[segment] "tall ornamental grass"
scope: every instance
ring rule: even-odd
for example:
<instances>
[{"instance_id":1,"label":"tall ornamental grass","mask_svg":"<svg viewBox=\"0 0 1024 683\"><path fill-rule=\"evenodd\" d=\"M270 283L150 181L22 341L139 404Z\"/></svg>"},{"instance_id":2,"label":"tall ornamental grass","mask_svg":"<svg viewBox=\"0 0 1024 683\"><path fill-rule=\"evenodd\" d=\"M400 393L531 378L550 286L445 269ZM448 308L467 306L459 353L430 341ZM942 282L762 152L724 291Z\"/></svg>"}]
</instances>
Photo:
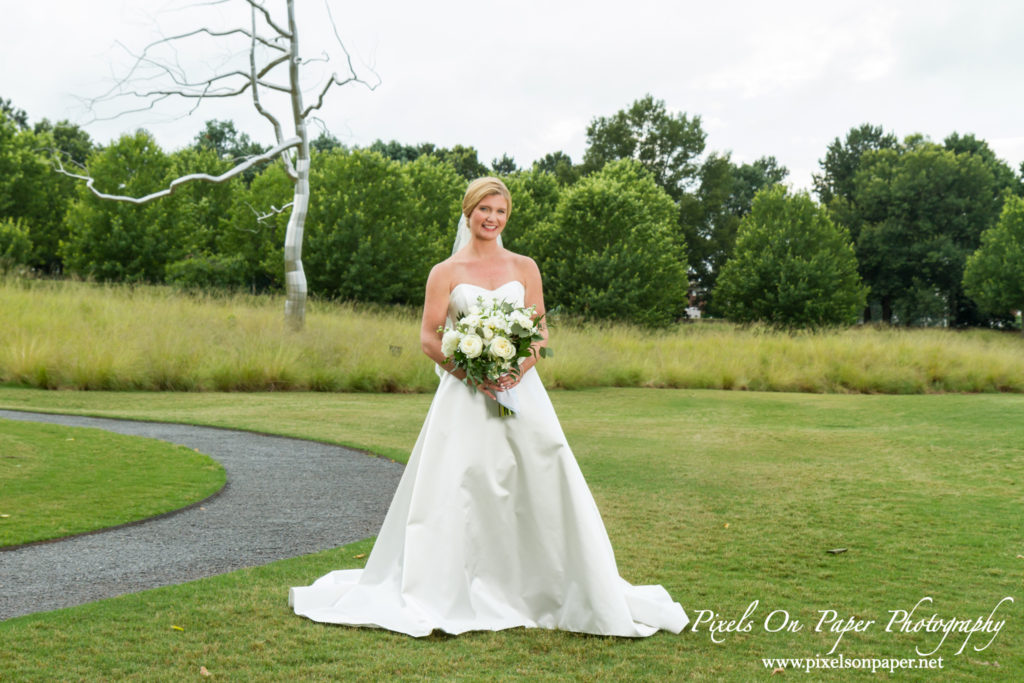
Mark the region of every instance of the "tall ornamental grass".
<instances>
[{"instance_id":1,"label":"tall ornamental grass","mask_svg":"<svg viewBox=\"0 0 1024 683\"><path fill-rule=\"evenodd\" d=\"M54 389L212 391L302 390L358 392L427 392L437 386L432 364L420 351L418 310L312 301L304 331L294 333L285 325L279 296L185 294L170 288L90 285L83 283L7 279L0 283L0 383ZM548 387L574 388L607 386L699 388L801 392L908 393L1024 391L1024 341L1017 335L984 330L898 329L863 327L811 332L790 332L706 322L653 331L620 324L579 324L556 317L551 320L551 343L556 355L541 362L540 371Z\"/></svg>"}]
</instances>

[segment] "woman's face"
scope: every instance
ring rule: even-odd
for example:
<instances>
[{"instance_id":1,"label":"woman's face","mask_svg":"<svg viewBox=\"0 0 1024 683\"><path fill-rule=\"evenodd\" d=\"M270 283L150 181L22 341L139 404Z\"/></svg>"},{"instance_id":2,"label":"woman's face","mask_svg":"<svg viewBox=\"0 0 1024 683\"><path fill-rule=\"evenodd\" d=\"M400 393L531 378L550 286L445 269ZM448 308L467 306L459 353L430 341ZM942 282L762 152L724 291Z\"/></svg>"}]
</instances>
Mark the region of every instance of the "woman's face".
<instances>
[{"instance_id":1,"label":"woman's face","mask_svg":"<svg viewBox=\"0 0 1024 683\"><path fill-rule=\"evenodd\" d=\"M488 240L494 240L500 235L506 224L508 209L508 204L505 198L499 194L485 196L473 210L469 218L469 228L472 235L477 238Z\"/></svg>"}]
</instances>

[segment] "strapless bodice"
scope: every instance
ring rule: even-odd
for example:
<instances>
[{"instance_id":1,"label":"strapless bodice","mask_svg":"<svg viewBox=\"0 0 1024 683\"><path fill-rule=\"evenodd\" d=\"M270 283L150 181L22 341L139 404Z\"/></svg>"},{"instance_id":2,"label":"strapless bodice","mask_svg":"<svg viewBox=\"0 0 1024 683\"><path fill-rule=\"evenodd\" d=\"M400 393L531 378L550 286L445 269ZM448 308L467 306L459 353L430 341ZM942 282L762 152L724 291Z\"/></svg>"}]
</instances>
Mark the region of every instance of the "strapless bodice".
<instances>
[{"instance_id":1,"label":"strapless bodice","mask_svg":"<svg viewBox=\"0 0 1024 683\"><path fill-rule=\"evenodd\" d=\"M485 305L489 304L493 301L506 301L518 307L524 306L525 288L519 280L511 280L494 289L490 289L469 283L459 283L450 292L448 312L449 320L455 321L468 312L470 306L478 303L478 297L483 297Z\"/></svg>"}]
</instances>

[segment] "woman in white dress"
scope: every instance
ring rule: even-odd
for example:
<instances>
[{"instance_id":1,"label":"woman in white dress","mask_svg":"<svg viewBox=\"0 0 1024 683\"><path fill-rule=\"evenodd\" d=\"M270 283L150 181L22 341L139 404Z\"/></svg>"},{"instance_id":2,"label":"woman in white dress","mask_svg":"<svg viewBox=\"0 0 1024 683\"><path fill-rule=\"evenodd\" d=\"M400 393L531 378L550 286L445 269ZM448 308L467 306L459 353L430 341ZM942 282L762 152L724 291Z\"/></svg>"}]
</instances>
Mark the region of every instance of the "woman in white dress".
<instances>
[{"instance_id":1,"label":"woman in white dress","mask_svg":"<svg viewBox=\"0 0 1024 683\"><path fill-rule=\"evenodd\" d=\"M664 629L678 634L688 623L686 613L661 586L632 586L620 577L606 530L534 366L536 356L523 360L522 373L472 388L464 384L464 372L445 363L438 328L462 314L481 296L544 310L541 275L533 259L503 249L500 239L512 206L507 187L494 177L471 182L463 201L463 216L453 256L432 268L427 282L421 333L422 350L442 369L441 381L365 569L333 571L307 587L292 588L288 599L296 613L319 622L378 627L422 637L437 629L451 634L518 627L554 628L594 634L639 637ZM512 389L517 395L518 411L508 418L499 415L494 392Z\"/></svg>"}]
</instances>

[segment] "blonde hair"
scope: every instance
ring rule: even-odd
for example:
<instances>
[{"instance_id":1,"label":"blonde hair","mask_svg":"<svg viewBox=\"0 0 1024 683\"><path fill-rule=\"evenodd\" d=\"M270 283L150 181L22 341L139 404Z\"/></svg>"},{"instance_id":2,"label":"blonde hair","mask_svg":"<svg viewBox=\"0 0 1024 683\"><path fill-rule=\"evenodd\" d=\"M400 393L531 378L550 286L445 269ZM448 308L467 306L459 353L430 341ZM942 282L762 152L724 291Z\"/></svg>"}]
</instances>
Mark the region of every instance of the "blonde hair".
<instances>
[{"instance_id":1,"label":"blonde hair","mask_svg":"<svg viewBox=\"0 0 1024 683\"><path fill-rule=\"evenodd\" d=\"M506 217L511 214L512 206L511 195L506 185L499 179L495 177L482 177L474 180L469 184L462 202L462 211L468 220L474 209L485 197L498 194L505 198L508 205Z\"/></svg>"}]
</instances>

